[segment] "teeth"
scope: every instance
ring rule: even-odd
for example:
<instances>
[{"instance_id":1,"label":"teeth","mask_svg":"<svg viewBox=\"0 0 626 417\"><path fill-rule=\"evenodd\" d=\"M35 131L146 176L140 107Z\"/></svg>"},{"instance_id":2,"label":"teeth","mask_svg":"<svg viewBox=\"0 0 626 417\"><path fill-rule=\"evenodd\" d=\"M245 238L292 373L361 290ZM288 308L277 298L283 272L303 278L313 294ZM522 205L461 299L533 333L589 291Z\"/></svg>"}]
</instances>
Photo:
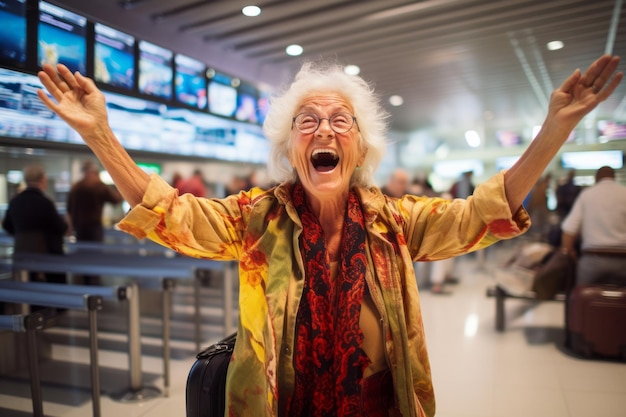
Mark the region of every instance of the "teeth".
<instances>
[{"instance_id":1,"label":"teeth","mask_svg":"<svg viewBox=\"0 0 626 417\"><path fill-rule=\"evenodd\" d=\"M313 151L312 156L314 158L315 158L321 153L330 154L334 157L332 158L337 158L338 156L336 152L334 150L330 149L317 149Z\"/></svg>"}]
</instances>

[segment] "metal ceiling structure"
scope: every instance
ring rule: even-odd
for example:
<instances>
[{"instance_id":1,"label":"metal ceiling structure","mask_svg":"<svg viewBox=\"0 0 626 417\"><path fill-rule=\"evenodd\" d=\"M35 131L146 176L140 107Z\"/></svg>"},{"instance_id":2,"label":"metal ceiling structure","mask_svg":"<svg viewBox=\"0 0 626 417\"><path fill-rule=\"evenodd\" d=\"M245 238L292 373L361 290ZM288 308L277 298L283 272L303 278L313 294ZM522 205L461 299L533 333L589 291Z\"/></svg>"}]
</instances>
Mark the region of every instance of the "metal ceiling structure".
<instances>
[{"instance_id":1,"label":"metal ceiling structure","mask_svg":"<svg viewBox=\"0 0 626 417\"><path fill-rule=\"evenodd\" d=\"M258 17L245 17L240 10L253 0L62 0L56 3L144 39L199 59L218 69L248 81L278 87L289 82L303 60L331 60L343 64L355 64L361 68L361 76L372 83L391 113L390 126L396 132L426 131L459 147L464 146L462 132L473 128L490 138L498 128L528 132L530 127L542 123L550 93L576 68L585 69L592 60L606 51L625 57L622 68L626 68L626 15L619 0L431 0L417 1L395 0L258 0L256 4L263 10ZM599 107L594 117L626 121L626 83L622 83L614 95ZM284 47L294 43L302 45L305 53L298 57L286 56ZM401 107L387 105L387 97L398 94L405 99ZM549 52L546 43L561 40L565 48Z\"/></svg>"}]
</instances>

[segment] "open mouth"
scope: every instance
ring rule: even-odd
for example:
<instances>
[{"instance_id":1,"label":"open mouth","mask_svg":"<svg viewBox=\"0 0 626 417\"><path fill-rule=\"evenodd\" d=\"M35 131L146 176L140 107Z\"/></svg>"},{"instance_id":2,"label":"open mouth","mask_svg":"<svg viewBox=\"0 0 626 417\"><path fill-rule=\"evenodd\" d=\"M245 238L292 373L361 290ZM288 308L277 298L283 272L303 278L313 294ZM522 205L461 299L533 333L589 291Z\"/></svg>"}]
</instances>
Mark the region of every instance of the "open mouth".
<instances>
[{"instance_id":1,"label":"open mouth","mask_svg":"<svg viewBox=\"0 0 626 417\"><path fill-rule=\"evenodd\" d=\"M311 158L311 162L315 170L319 172L325 172L332 171L337 165L339 161L339 156L335 152L328 150L317 150L313 152Z\"/></svg>"}]
</instances>

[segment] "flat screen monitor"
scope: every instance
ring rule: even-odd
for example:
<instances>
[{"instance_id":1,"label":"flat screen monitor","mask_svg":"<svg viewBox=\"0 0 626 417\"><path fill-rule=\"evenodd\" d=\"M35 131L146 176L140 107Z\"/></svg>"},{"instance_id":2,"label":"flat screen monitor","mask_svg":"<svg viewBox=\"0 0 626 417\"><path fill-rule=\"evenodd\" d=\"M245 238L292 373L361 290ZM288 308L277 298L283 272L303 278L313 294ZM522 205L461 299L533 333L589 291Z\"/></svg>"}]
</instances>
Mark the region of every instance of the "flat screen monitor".
<instances>
[{"instance_id":1,"label":"flat screen monitor","mask_svg":"<svg viewBox=\"0 0 626 417\"><path fill-rule=\"evenodd\" d=\"M626 139L626 122L620 122L609 120L601 120L597 122L598 129L598 133L600 140L605 141L624 139Z\"/></svg>"},{"instance_id":2,"label":"flat screen monitor","mask_svg":"<svg viewBox=\"0 0 626 417\"><path fill-rule=\"evenodd\" d=\"M10 184L14 185L18 185L22 183L23 179L23 172L19 170L8 170L6 176L7 182Z\"/></svg>"},{"instance_id":3,"label":"flat screen monitor","mask_svg":"<svg viewBox=\"0 0 626 417\"><path fill-rule=\"evenodd\" d=\"M502 157L498 157L495 159L495 163L496 171L499 171L498 172L502 170L509 169L519 160L520 156L504 156Z\"/></svg>"},{"instance_id":4,"label":"flat screen monitor","mask_svg":"<svg viewBox=\"0 0 626 417\"><path fill-rule=\"evenodd\" d=\"M258 120L259 124L263 124L267 115L269 108L270 97L270 93L266 91L260 90L259 95L257 102L257 112Z\"/></svg>"},{"instance_id":5,"label":"flat screen monitor","mask_svg":"<svg viewBox=\"0 0 626 417\"><path fill-rule=\"evenodd\" d=\"M66 65L72 72L79 71L85 74L86 52L86 28L87 18L40 0L39 5L38 46L38 62L40 66L47 62L55 67L58 62Z\"/></svg>"},{"instance_id":6,"label":"flat screen monitor","mask_svg":"<svg viewBox=\"0 0 626 417\"><path fill-rule=\"evenodd\" d=\"M169 50L145 41L139 41L139 76L138 80L139 92L145 94L168 99L172 98L173 67L172 65L173 53Z\"/></svg>"},{"instance_id":7,"label":"flat screen monitor","mask_svg":"<svg viewBox=\"0 0 626 417\"><path fill-rule=\"evenodd\" d=\"M237 108L235 114L235 118L238 120L253 123L258 123L258 113L257 115L258 108L258 93L255 87L245 83L241 83L238 88L237 97Z\"/></svg>"},{"instance_id":8,"label":"flat screen monitor","mask_svg":"<svg viewBox=\"0 0 626 417\"><path fill-rule=\"evenodd\" d=\"M234 117L237 107L237 88L232 85L232 80L230 77L212 70L208 70L206 75L209 75L208 92L208 109L211 113L222 116L230 117Z\"/></svg>"},{"instance_id":9,"label":"flat screen monitor","mask_svg":"<svg viewBox=\"0 0 626 417\"><path fill-rule=\"evenodd\" d=\"M205 109L207 104L207 96L206 65L201 61L179 54L175 58L175 68L176 72L175 81L176 98L179 102L198 109Z\"/></svg>"},{"instance_id":10,"label":"flat screen monitor","mask_svg":"<svg viewBox=\"0 0 626 417\"><path fill-rule=\"evenodd\" d=\"M591 151L569 152L562 152L561 157L562 167L566 169L583 170L596 170L604 166L609 166L615 169L622 169L624 157L622 150L606 150L604 151Z\"/></svg>"},{"instance_id":11,"label":"flat screen monitor","mask_svg":"<svg viewBox=\"0 0 626 417\"><path fill-rule=\"evenodd\" d=\"M463 173L472 171L475 176L483 175L484 165L482 161L477 159L468 159L466 160L454 160L438 161L433 164L433 172L441 178L452 179L459 179Z\"/></svg>"},{"instance_id":12,"label":"flat screen monitor","mask_svg":"<svg viewBox=\"0 0 626 417\"><path fill-rule=\"evenodd\" d=\"M509 130L500 130L496 132L497 140L500 146L505 147L511 147L519 145L522 143L522 138L520 134L516 132Z\"/></svg>"},{"instance_id":13,"label":"flat screen monitor","mask_svg":"<svg viewBox=\"0 0 626 417\"><path fill-rule=\"evenodd\" d=\"M22 66L26 63L27 45L27 37L26 0L0 0L0 63L4 63L10 65Z\"/></svg>"},{"instance_id":14,"label":"flat screen monitor","mask_svg":"<svg viewBox=\"0 0 626 417\"><path fill-rule=\"evenodd\" d=\"M134 52L135 38L132 36L99 23L95 23L94 64L94 77L96 81L113 86L131 90L134 84L135 70L135 63Z\"/></svg>"}]
</instances>

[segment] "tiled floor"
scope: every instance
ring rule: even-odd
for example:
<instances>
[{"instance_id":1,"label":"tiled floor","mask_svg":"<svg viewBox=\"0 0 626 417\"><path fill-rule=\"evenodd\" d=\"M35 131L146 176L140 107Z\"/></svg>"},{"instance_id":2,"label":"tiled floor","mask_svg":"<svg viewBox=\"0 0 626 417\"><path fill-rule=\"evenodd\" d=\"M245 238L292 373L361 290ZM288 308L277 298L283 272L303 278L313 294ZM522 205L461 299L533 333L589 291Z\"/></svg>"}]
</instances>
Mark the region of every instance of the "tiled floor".
<instances>
[{"instance_id":1,"label":"tiled floor","mask_svg":"<svg viewBox=\"0 0 626 417\"><path fill-rule=\"evenodd\" d=\"M452 295L434 295L425 290L420 293L438 405L437 417L626 417L626 364L594 360L581 360L566 354L562 349L563 304L559 302L546 302L535 305L521 300L507 300L507 329L503 334L494 331L494 300L486 297L485 290L493 281L491 271L515 245L508 243L487 250L483 260L475 254L456 259L455 274L461 279L459 284L450 288ZM127 385L128 356L121 350L100 348L100 363L102 367L102 416L107 417L158 417L185 416L185 385L188 372L194 361L192 343L176 340L171 363L171 390L168 398L161 397L134 403L122 403L111 399L111 394ZM45 416L83 417L92 415L88 377L88 352L86 348L54 344L52 364L43 363L44 373L55 376L43 384ZM30 415L31 406L28 385L23 378L2 377L0 381L0 416L19 417ZM157 355L142 356L143 382L146 387L163 388L162 362ZM159 342L145 337L143 351L150 351L148 344Z\"/></svg>"}]
</instances>

